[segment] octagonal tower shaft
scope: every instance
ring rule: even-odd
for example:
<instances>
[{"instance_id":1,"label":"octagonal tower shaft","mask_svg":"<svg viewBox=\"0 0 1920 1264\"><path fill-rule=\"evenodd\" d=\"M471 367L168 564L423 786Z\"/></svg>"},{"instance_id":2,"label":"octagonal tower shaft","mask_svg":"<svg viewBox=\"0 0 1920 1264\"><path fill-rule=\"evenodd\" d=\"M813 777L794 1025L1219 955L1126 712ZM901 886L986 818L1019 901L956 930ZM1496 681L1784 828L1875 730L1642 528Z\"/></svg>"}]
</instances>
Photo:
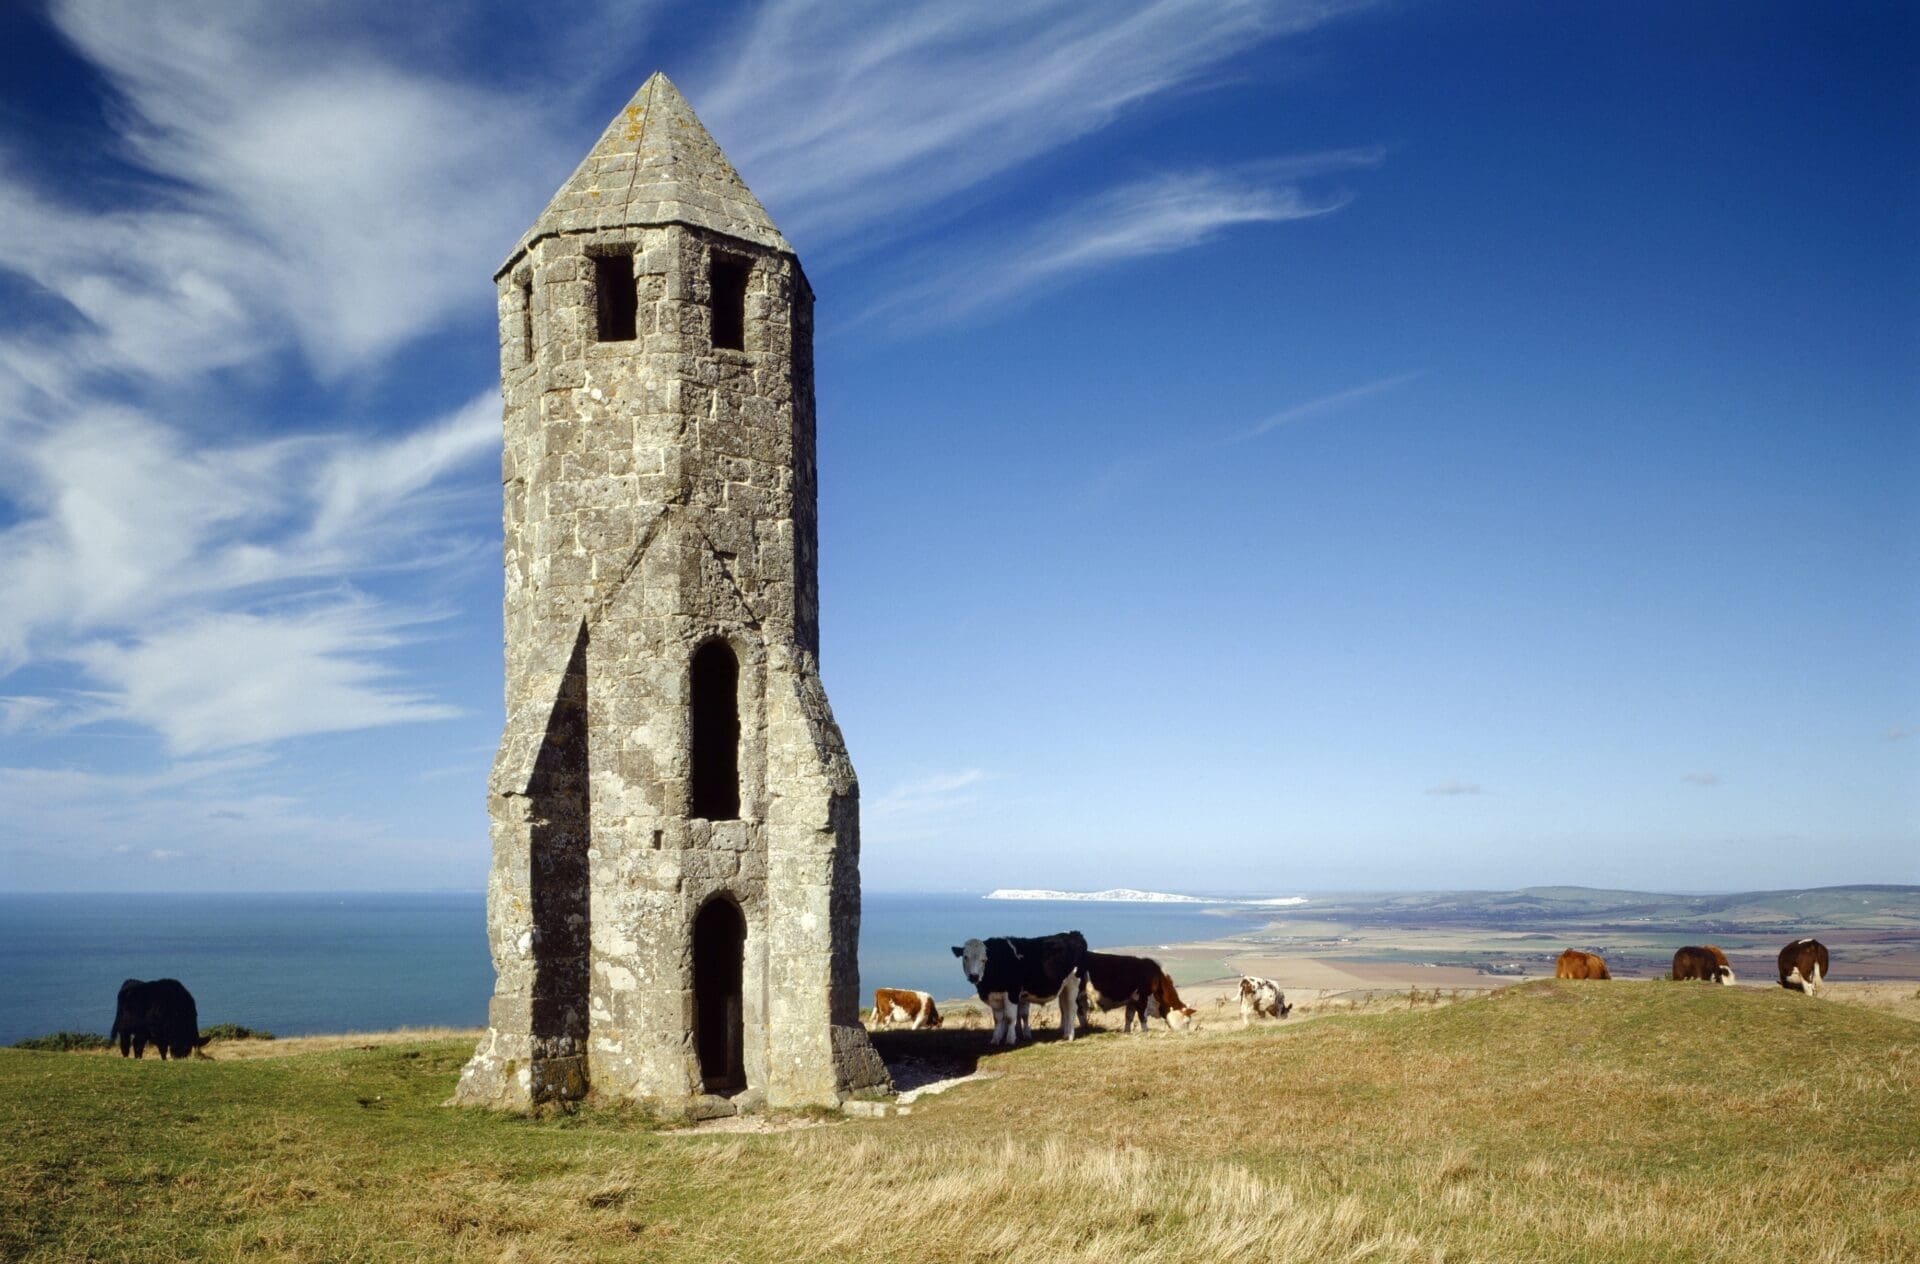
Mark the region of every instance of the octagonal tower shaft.
<instances>
[{"instance_id":1,"label":"octagonal tower shaft","mask_svg":"<svg viewBox=\"0 0 1920 1264\"><path fill-rule=\"evenodd\" d=\"M811 293L795 255L670 82L656 73L614 121L497 273L505 418L506 726L488 789L494 853L487 906L496 980L487 1037L461 1077L456 1100L514 1108L594 1094L675 1104L710 1095L777 1105L827 1104L887 1079L858 1022L856 954L859 914L857 782L819 680Z\"/></svg>"}]
</instances>

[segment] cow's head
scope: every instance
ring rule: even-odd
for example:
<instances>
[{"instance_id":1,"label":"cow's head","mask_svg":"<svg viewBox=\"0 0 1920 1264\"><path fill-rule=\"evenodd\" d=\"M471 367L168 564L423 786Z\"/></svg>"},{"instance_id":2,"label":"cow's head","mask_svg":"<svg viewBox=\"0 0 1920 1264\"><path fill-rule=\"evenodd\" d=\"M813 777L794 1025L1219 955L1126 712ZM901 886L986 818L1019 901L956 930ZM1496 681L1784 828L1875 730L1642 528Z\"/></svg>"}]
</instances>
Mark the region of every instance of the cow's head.
<instances>
[{"instance_id":1,"label":"cow's head","mask_svg":"<svg viewBox=\"0 0 1920 1264\"><path fill-rule=\"evenodd\" d=\"M953 954L961 960L964 972L969 981L978 984L984 976L987 953L985 943L976 937L966 941L964 945L951 947Z\"/></svg>"},{"instance_id":2,"label":"cow's head","mask_svg":"<svg viewBox=\"0 0 1920 1264\"><path fill-rule=\"evenodd\" d=\"M1712 977L1712 982L1723 985L1732 985L1735 981L1734 971L1729 966L1719 966L1714 969Z\"/></svg>"},{"instance_id":3,"label":"cow's head","mask_svg":"<svg viewBox=\"0 0 1920 1264\"><path fill-rule=\"evenodd\" d=\"M924 1003L925 1019L923 1024L924 1028L938 1028L942 1026L943 1020L934 1002L929 997Z\"/></svg>"},{"instance_id":4,"label":"cow's head","mask_svg":"<svg viewBox=\"0 0 1920 1264\"><path fill-rule=\"evenodd\" d=\"M1279 1018L1284 1019L1288 1017L1293 1006L1286 1001L1283 993L1275 993L1276 1012Z\"/></svg>"},{"instance_id":5,"label":"cow's head","mask_svg":"<svg viewBox=\"0 0 1920 1264\"><path fill-rule=\"evenodd\" d=\"M1253 996L1255 992L1255 986L1252 979L1248 977L1242 976L1239 985L1239 994L1242 999Z\"/></svg>"},{"instance_id":6,"label":"cow's head","mask_svg":"<svg viewBox=\"0 0 1920 1264\"><path fill-rule=\"evenodd\" d=\"M1198 1029L1199 1021L1196 1011L1190 1006L1181 1005L1173 1008L1166 1015L1166 1020L1172 1029L1178 1031L1193 1031Z\"/></svg>"}]
</instances>

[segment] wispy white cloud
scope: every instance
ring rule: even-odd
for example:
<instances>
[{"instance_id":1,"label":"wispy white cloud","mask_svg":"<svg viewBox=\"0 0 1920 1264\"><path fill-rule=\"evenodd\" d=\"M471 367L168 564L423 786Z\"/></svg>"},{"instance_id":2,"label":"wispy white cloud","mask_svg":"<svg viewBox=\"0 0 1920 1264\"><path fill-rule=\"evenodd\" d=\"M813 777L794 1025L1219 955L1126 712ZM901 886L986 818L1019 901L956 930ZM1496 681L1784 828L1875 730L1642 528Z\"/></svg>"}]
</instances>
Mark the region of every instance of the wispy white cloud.
<instances>
[{"instance_id":1,"label":"wispy white cloud","mask_svg":"<svg viewBox=\"0 0 1920 1264\"><path fill-rule=\"evenodd\" d=\"M1711 788L1720 784L1722 779L1719 774L1711 772L1694 772L1683 775L1682 780L1687 784L1700 788Z\"/></svg>"},{"instance_id":2,"label":"wispy white cloud","mask_svg":"<svg viewBox=\"0 0 1920 1264\"><path fill-rule=\"evenodd\" d=\"M863 822L878 836L897 841L915 839L936 831L974 804L978 786L990 779L984 769L970 768L925 777L897 785L881 796L862 805Z\"/></svg>"},{"instance_id":3,"label":"wispy white cloud","mask_svg":"<svg viewBox=\"0 0 1920 1264\"><path fill-rule=\"evenodd\" d=\"M1014 5L976 0L904 8L881 0L770 0L734 38L723 41L710 68L697 76L702 114L775 216L802 243L839 239L884 223L912 223L908 212L944 201L1110 123L1132 105L1200 82L1227 59L1284 35L1305 31L1358 4L1246 0L1129 0L1092 6L1056 0Z\"/></svg>"},{"instance_id":4,"label":"wispy white cloud","mask_svg":"<svg viewBox=\"0 0 1920 1264\"><path fill-rule=\"evenodd\" d=\"M5 707L6 724L67 727L109 718L133 721L163 734L176 752L190 752L309 733L441 717L450 712L396 682L379 662L418 614L377 605L339 586L344 575L432 560L445 498L423 494L453 472L494 455L498 445L497 398L489 392L448 416L387 440L336 434L193 448L174 430L122 409L99 409L74 417L66 427L13 445L15 498L26 512L0 535L0 586L18 598L0 607L0 668L49 659L78 663L88 687L59 697L16 694ZM484 483L464 493L490 518ZM307 593L289 612L289 597Z\"/></svg>"},{"instance_id":5,"label":"wispy white cloud","mask_svg":"<svg viewBox=\"0 0 1920 1264\"><path fill-rule=\"evenodd\" d=\"M484 280L528 214L527 175L553 161L555 120L543 102L428 75L345 41L307 5L223 5L183 14L176 6L129 6L94 0L65 0L50 15L79 52L101 69L119 94L118 128L125 155L162 180L132 208L99 209L31 191L18 171L0 183L0 210L17 227L0 240L0 261L71 304L88 321L88 331L58 339L6 340L8 364L51 353L63 380L77 372L108 371L171 378L248 362L290 340L322 374L336 375L385 355L486 291Z\"/></svg>"},{"instance_id":6,"label":"wispy white cloud","mask_svg":"<svg viewBox=\"0 0 1920 1264\"><path fill-rule=\"evenodd\" d=\"M1423 376L1424 369L1394 375L1288 406L1267 417L1252 427L1234 437L1235 441L1244 441L1282 427L1342 409L1356 403L1384 394Z\"/></svg>"},{"instance_id":7,"label":"wispy white cloud","mask_svg":"<svg viewBox=\"0 0 1920 1264\"><path fill-rule=\"evenodd\" d=\"M905 317L912 324L958 317L989 306L998 306L1044 283L1121 262L1193 248L1237 226L1305 219L1329 213L1348 203L1344 191L1310 192L1302 182L1311 177L1379 162L1377 150L1352 150L1240 166L1157 174L1084 198L1043 219L1016 238L998 237L955 252L947 262L919 283L899 289L866 316Z\"/></svg>"},{"instance_id":8,"label":"wispy white cloud","mask_svg":"<svg viewBox=\"0 0 1920 1264\"><path fill-rule=\"evenodd\" d=\"M1425 793L1432 796L1449 797L1478 795L1483 793L1481 785L1474 782L1452 779L1448 779L1427 788Z\"/></svg>"},{"instance_id":9,"label":"wispy white cloud","mask_svg":"<svg viewBox=\"0 0 1920 1264\"><path fill-rule=\"evenodd\" d=\"M181 758L151 772L109 773L69 768L0 767L0 798L9 804L9 829L0 840L0 872L33 875L32 885L57 889L151 885L154 866L175 862L194 865L195 882L209 878L246 887L286 884L289 872L339 873L342 859L357 856L372 864L383 853L390 861L395 839L379 822L339 813L321 817L294 796L243 788L267 763L258 752L245 752L209 758Z\"/></svg>"},{"instance_id":10,"label":"wispy white cloud","mask_svg":"<svg viewBox=\"0 0 1920 1264\"><path fill-rule=\"evenodd\" d=\"M1886 727L1882 734L1883 739L1889 741L1902 741L1914 736L1916 730L1911 727L1900 725Z\"/></svg>"},{"instance_id":11,"label":"wispy white cloud","mask_svg":"<svg viewBox=\"0 0 1920 1264\"><path fill-rule=\"evenodd\" d=\"M394 611L351 601L293 614L207 613L125 643L103 640L81 645L73 655L103 688L113 714L160 733L176 754L195 754L316 733L350 730L453 716L457 711L395 684L392 671L380 667L375 656L400 644Z\"/></svg>"}]
</instances>

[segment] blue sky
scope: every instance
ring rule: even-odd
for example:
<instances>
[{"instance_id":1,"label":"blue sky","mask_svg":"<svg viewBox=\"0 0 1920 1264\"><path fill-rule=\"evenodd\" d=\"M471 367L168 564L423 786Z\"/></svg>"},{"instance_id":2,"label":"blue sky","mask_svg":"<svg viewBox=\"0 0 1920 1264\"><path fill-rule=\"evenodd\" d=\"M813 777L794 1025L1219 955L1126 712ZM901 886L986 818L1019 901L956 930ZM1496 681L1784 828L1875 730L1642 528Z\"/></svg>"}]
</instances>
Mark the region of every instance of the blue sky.
<instances>
[{"instance_id":1,"label":"blue sky","mask_svg":"<svg viewBox=\"0 0 1920 1264\"><path fill-rule=\"evenodd\" d=\"M648 72L671 75L798 250L817 291L824 673L863 784L864 877L880 890L1113 885L1247 892L1576 883L1684 890L1920 880L1920 248L1920 30L1905 6L1159 3L986 4L553 5L537 27L514 5L63 3L0 9L0 792L0 890L479 888L488 859L483 783L500 723L499 438L491 270Z\"/></svg>"}]
</instances>

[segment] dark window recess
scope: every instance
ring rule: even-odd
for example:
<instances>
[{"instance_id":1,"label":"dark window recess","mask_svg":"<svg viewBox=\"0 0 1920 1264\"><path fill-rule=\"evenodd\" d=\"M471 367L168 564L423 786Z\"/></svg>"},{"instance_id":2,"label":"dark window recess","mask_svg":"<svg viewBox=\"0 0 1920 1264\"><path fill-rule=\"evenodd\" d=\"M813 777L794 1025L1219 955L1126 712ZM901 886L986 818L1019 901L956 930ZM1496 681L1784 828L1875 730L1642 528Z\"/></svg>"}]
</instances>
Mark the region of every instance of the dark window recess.
<instances>
[{"instance_id":1,"label":"dark window recess","mask_svg":"<svg viewBox=\"0 0 1920 1264\"><path fill-rule=\"evenodd\" d=\"M743 1060L743 1001L745 925L741 912L729 899L719 896L709 901L696 917L693 929L695 1029L697 1051L704 1089L709 1093L729 1096L746 1088Z\"/></svg>"},{"instance_id":2,"label":"dark window recess","mask_svg":"<svg viewBox=\"0 0 1920 1264\"><path fill-rule=\"evenodd\" d=\"M518 288L521 308L520 321L520 330L522 357L523 362L530 362L533 357L533 296L531 276L519 279Z\"/></svg>"},{"instance_id":3,"label":"dark window recess","mask_svg":"<svg viewBox=\"0 0 1920 1264\"><path fill-rule=\"evenodd\" d=\"M636 338L637 294L631 254L594 256L597 338L601 342L630 341Z\"/></svg>"},{"instance_id":4,"label":"dark window recess","mask_svg":"<svg viewBox=\"0 0 1920 1264\"><path fill-rule=\"evenodd\" d=\"M730 647L722 640L706 642L695 654L691 666L691 816L711 820L738 819L740 804L738 758L740 728L738 712L738 663Z\"/></svg>"},{"instance_id":5,"label":"dark window recess","mask_svg":"<svg viewBox=\"0 0 1920 1264\"><path fill-rule=\"evenodd\" d=\"M710 276L712 345L717 348L745 350L745 299L752 265L747 261L715 254L711 259Z\"/></svg>"}]
</instances>

